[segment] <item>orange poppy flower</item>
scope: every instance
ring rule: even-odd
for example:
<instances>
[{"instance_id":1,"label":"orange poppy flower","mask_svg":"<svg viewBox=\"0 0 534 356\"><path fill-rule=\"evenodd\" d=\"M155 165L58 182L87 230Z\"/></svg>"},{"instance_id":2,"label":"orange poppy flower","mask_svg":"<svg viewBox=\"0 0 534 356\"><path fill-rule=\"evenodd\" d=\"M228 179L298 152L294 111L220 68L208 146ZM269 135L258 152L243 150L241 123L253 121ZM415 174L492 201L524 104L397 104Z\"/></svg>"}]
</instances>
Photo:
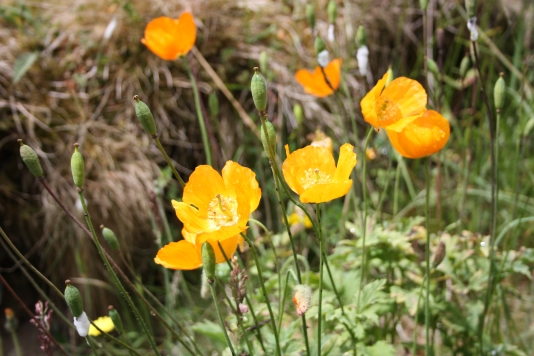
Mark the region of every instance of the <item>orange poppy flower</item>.
<instances>
[{"instance_id":1,"label":"orange poppy flower","mask_svg":"<svg viewBox=\"0 0 534 356\"><path fill-rule=\"evenodd\" d=\"M283 174L286 181L290 188L295 192L300 195L300 201L304 203L318 203L327 202L345 195L350 189L352 185L352 181L349 177L357 161L353 146L349 144L343 144L340 149L340 153L337 168L333 156L327 148L322 147L308 146L290 153L287 145L285 146L287 157L282 166Z\"/></svg>"},{"instance_id":2,"label":"orange poppy flower","mask_svg":"<svg viewBox=\"0 0 534 356\"><path fill-rule=\"evenodd\" d=\"M328 85L322 72L321 67L317 66L313 72L303 69L299 70L295 75L295 79L302 85L306 93L308 93L318 97L325 97L334 93L332 89L336 90L339 88L340 80L340 68L342 63L342 59L334 59L324 68L324 72L332 88Z\"/></svg>"},{"instance_id":3,"label":"orange poppy flower","mask_svg":"<svg viewBox=\"0 0 534 356\"><path fill-rule=\"evenodd\" d=\"M194 45L196 38L196 26L192 15L188 12L183 12L178 20L167 17L161 17L154 19L148 23L145 29L144 38L140 41L144 44L156 55L165 60L174 60L188 53Z\"/></svg>"},{"instance_id":4,"label":"orange poppy flower","mask_svg":"<svg viewBox=\"0 0 534 356\"><path fill-rule=\"evenodd\" d=\"M387 72L369 93L364 97L360 103L364 119L377 129L384 128L394 148L403 156L409 158L421 158L437 152L443 148L450 136L450 128L447 120L440 114L434 111L426 109L427 95L423 87L417 81L403 77L396 78L384 89L387 78Z\"/></svg>"}]
</instances>

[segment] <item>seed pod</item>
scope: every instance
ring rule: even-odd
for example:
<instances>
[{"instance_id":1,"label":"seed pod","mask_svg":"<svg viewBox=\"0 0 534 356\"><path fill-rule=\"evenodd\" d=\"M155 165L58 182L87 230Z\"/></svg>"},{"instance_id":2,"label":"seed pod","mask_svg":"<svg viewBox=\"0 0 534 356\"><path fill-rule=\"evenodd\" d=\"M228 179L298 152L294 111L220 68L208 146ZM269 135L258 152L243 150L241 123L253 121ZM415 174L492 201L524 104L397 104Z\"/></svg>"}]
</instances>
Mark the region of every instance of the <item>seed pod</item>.
<instances>
[{"instance_id":1,"label":"seed pod","mask_svg":"<svg viewBox=\"0 0 534 356\"><path fill-rule=\"evenodd\" d=\"M209 97L208 100L208 104L211 116L213 117L217 117L219 114L219 103L218 98L216 92L212 92Z\"/></svg>"},{"instance_id":2,"label":"seed pod","mask_svg":"<svg viewBox=\"0 0 534 356\"><path fill-rule=\"evenodd\" d=\"M20 145L20 154L23 161L28 168L31 172L36 178L41 178L43 175L43 171L38 157L35 151L30 147L26 145L19 139L18 141Z\"/></svg>"},{"instance_id":3,"label":"seed pod","mask_svg":"<svg viewBox=\"0 0 534 356\"><path fill-rule=\"evenodd\" d=\"M73 316L77 318L81 316L83 312L83 305L81 296L79 290L75 287L70 284L70 280L66 280L66 287L64 295L66 302L70 309Z\"/></svg>"},{"instance_id":4,"label":"seed pod","mask_svg":"<svg viewBox=\"0 0 534 356\"><path fill-rule=\"evenodd\" d=\"M213 283L215 273L216 259L214 250L210 243L206 241L202 246L201 254L204 271L209 283Z\"/></svg>"},{"instance_id":5,"label":"seed pod","mask_svg":"<svg viewBox=\"0 0 534 356\"><path fill-rule=\"evenodd\" d=\"M337 16L337 5L335 0L330 0L327 7L327 10L330 24L334 24Z\"/></svg>"},{"instance_id":6,"label":"seed pod","mask_svg":"<svg viewBox=\"0 0 534 356\"><path fill-rule=\"evenodd\" d=\"M427 66L431 73L433 73L436 77L439 76L439 70L438 66L436 62L430 58L426 58Z\"/></svg>"},{"instance_id":7,"label":"seed pod","mask_svg":"<svg viewBox=\"0 0 534 356\"><path fill-rule=\"evenodd\" d=\"M505 82L503 78L503 73L500 73L499 76L498 80L496 82L494 89L494 94L495 108L500 111L503 108L505 95Z\"/></svg>"},{"instance_id":8,"label":"seed pod","mask_svg":"<svg viewBox=\"0 0 534 356\"><path fill-rule=\"evenodd\" d=\"M114 232L110 229L101 225L100 227L102 230L102 234L107 243L116 251L120 250L120 245L116 236Z\"/></svg>"},{"instance_id":9,"label":"seed pod","mask_svg":"<svg viewBox=\"0 0 534 356\"><path fill-rule=\"evenodd\" d=\"M302 123L303 119L303 110L302 106L298 103L296 103L293 108L293 112L295 119L299 125Z\"/></svg>"},{"instance_id":10,"label":"seed pod","mask_svg":"<svg viewBox=\"0 0 534 356\"><path fill-rule=\"evenodd\" d=\"M152 114L148 106L143 102L139 98L136 94L133 99L136 100L135 109L136 115L147 133L152 136L157 133L156 125Z\"/></svg>"},{"instance_id":11,"label":"seed pod","mask_svg":"<svg viewBox=\"0 0 534 356\"><path fill-rule=\"evenodd\" d=\"M120 315L116 309L115 310L111 304L108 308L109 312L108 313L118 333L122 334L123 332L123 326L122 321Z\"/></svg>"},{"instance_id":12,"label":"seed pod","mask_svg":"<svg viewBox=\"0 0 534 356\"><path fill-rule=\"evenodd\" d=\"M74 183L78 188L82 189L84 182L85 171L84 166L84 162L83 157L78 148L80 144L74 143L75 149L73 154L71 158L71 169Z\"/></svg>"},{"instance_id":13,"label":"seed pod","mask_svg":"<svg viewBox=\"0 0 534 356\"><path fill-rule=\"evenodd\" d=\"M258 68L256 66L254 69L255 72L252 78L251 83L251 90L253 98L254 103L258 111L263 112L266 108L267 99L266 92L266 84L264 79L262 75L258 72Z\"/></svg>"},{"instance_id":14,"label":"seed pod","mask_svg":"<svg viewBox=\"0 0 534 356\"><path fill-rule=\"evenodd\" d=\"M316 55L318 55L325 50L325 44L321 37L319 36L318 35L315 39L314 46Z\"/></svg>"},{"instance_id":15,"label":"seed pod","mask_svg":"<svg viewBox=\"0 0 534 356\"><path fill-rule=\"evenodd\" d=\"M465 4L468 16L468 18L472 18L476 16L477 4L477 0L465 0Z\"/></svg>"},{"instance_id":16,"label":"seed pod","mask_svg":"<svg viewBox=\"0 0 534 356\"><path fill-rule=\"evenodd\" d=\"M470 66L470 61L469 54L466 54L463 58L461 62L459 70L460 74L461 77L464 78Z\"/></svg>"},{"instance_id":17,"label":"seed pod","mask_svg":"<svg viewBox=\"0 0 534 356\"><path fill-rule=\"evenodd\" d=\"M368 43L366 42L367 38L366 31L364 27L360 25L357 30L356 39L356 43L358 48L366 45Z\"/></svg>"},{"instance_id":18,"label":"seed pod","mask_svg":"<svg viewBox=\"0 0 534 356\"><path fill-rule=\"evenodd\" d=\"M265 126L261 125L261 140L265 151L267 155L271 160L275 158L271 155L275 153L276 141L276 132L274 127L272 123L271 122L266 120L265 124L267 135L265 134L264 127Z\"/></svg>"},{"instance_id":19,"label":"seed pod","mask_svg":"<svg viewBox=\"0 0 534 356\"><path fill-rule=\"evenodd\" d=\"M428 6L428 0L419 0L420 6L423 11L426 11Z\"/></svg>"},{"instance_id":20,"label":"seed pod","mask_svg":"<svg viewBox=\"0 0 534 356\"><path fill-rule=\"evenodd\" d=\"M264 73L268 72L267 71L268 61L268 54L266 51L262 51L260 54L259 59L260 71Z\"/></svg>"},{"instance_id":21,"label":"seed pod","mask_svg":"<svg viewBox=\"0 0 534 356\"><path fill-rule=\"evenodd\" d=\"M316 20L315 15L315 9L313 4L311 3L306 5L306 10L305 8L306 15L308 22L309 25L312 30L312 32L315 28L315 24Z\"/></svg>"},{"instance_id":22,"label":"seed pod","mask_svg":"<svg viewBox=\"0 0 534 356\"><path fill-rule=\"evenodd\" d=\"M395 79L393 70L391 66L389 66L388 69L387 73L388 75L386 80L385 87L386 87Z\"/></svg>"}]
</instances>

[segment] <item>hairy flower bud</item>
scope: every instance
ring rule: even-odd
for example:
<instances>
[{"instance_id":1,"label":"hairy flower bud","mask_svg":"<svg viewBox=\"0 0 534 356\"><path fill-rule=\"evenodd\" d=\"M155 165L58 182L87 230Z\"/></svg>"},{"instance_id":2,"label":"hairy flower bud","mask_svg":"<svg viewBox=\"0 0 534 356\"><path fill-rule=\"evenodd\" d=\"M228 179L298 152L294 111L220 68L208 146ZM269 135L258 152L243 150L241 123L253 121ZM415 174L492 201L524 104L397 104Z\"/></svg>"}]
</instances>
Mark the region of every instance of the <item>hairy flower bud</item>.
<instances>
[{"instance_id":1,"label":"hairy flower bud","mask_svg":"<svg viewBox=\"0 0 534 356\"><path fill-rule=\"evenodd\" d=\"M268 157L272 160L274 159L273 155L275 151L276 143L276 131L273 124L269 121L266 120L265 123L266 132L262 123L261 128L261 140L265 151Z\"/></svg>"},{"instance_id":2,"label":"hairy flower bud","mask_svg":"<svg viewBox=\"0 0 534 356\"><path fill-rule=\"evenodd\" d=\"M330 0L327 6L327 11L330 24L334 24L336 19L337 13L337 5L335 0Z\"/></svg>"},{"instance_id":3,"label":"hairy flower bud","mask_svg":"<svg viewBox=\"0 0 534 356\"><path fill-rule=\"evenodd\" d=\"M73 179L75 186L81 189L83 188L85 175L85 170L83 157L78 148L80 144L74 143L75 149L73 154L71 158L71 168Z\"/></svg>"},{"instance_id":4,"label":"hairy flower bud","mask_svg":"<svg viewBox=\"0 0 534 356\"><path fill-rule=\"evenodd\" d=\"M503 78L503 73L499 73L499 77L497 81L496 82L494 89L494 94L495 108L500 111L503 108L505 96L505 82Z\"/></svg>"},{"instance_id":5,"label":"hairy flower bud","mask_svg":"<svg viewBox=\"0 0 534 356\"><path fill-rule=\"evenodd\" d=\"M120 315L116 309L111 305L108 307L109 313L108 311L109 316L111 319L117 332L122 333L123 331L123 326L122 321Z\"/></svg>"},{"instance_id":6,"label":"hairy flower bud","mask_svg":"<svg viewBox=\"0 0 534 356\"><path fill-rule=\"evenodd\" d=\"M209 96L208 100L208 104L211 116L213 117L217 117L219 114L219 101L216 92L212 92Z\"/></svg>"},{"instance_id":7,"label":"hairy flower bud","mask_svg":"<svg viewBox=\"0 0 534 356\"><path fill-rule=\"evenodd\" d=\"M324 42L320 36L317 36L315 39L314 46L315 52L318 57L320 53L324 51L326 47Z\"/></svg>"},{"instance_id":8,"label":"hairy flower bud","mask_svg":"<svg viewBox=\"0 0 534 356\"><path fill-rule=\"evenodd\" d=\"M367 38L366 31L364 27L360 25L357 30L356 37L356 43L358 48L364 46L366 46L367 42Z\"/></svg>"},{"instance_id":9,"label":"hairy flower bud","mask_svg":"<svg viewBox=\"0 0 534 356\"><path fill-rule=\"evenodd\" d=\"M298 103L296 103L293 108L293 112L295 119L299 125L300 124L301 124L303 120L303 110L302 106Z\"/></svg>"},{"instance_id":10,"label":"hairy flower bud","mask_svg":"<svg viewBox=\"0 0 534 356\"><path fill-rule=\"evenodd\" d=\"M267 97L266 84L264 79L262 75L258 72L258 68L256 66L254 69L255 72L252 78L251 83L251 90L253 98L254 103L258 111L262 112L266 109L267 101Z\"/></svg>"},{"instance_id":11,"label":"hairy flower bud","mask_svg":"<svg viewBox=\"0 0 534 356\"><path fill-rule=\"evenodd\" d=\"M78 289L70 284L70 280L66 280L66 287L64 295L66 302L74 317L80 317L83 312L83 305L81 295Z\"/></svg>"},{"instance_id":12,"label":"hairy flower bud","mask_svg":"<svg viewBox=\"0 0 534 356\"><path fill-rule=\"evenodd\" d=\"M107 243L116 251L120 250L120 245L116 236L114 232L110 229L101 225L100 227L102 230L102 234Z\"/></svg>"},{"instance_id":13,"label":"hairy flower bud","mask_svg":"<svg viewBox=\"0 0 534 356\"><path fill-rule=\"evenodd\" d=\"M260 54L259 61L260 71L264 73L268 72L267 71L268 63L268 58L269 60L268 54L266 51L262 51Z\"/></svg>"},{"instance_id":14,"label":"hairy flower bud","mask_svg":"<svg viewBox=\"0 0 534 356\"><path fill-rule=\"evenodd\" d=\"M439 76L439 69L437 63L432 59L427 57L426 59L428 70L437 77Z\"/></svg>"},{"instance_id":15,"label":"hairy flower bud","mask_svg":"<svg viewBox=\"0 0 534 356\"><path fill-rule=\"evenodd\" d=\"M468 18L471 18L476 16L477 4L477 0L465 0L465 5L467 12Z\"/></svg>"},{"instance_id":16,"label":"hairy flower bud","mask_svg":"<svg viewBox=\"0 0 534 356\"><path fill-rule=\"evenodd\" d=\"M23 161L28 168L31 172L36 178L41 178L43 175L43 171L38 157L35 151L30 147L24 144L20 138L18 141L20 145L20 154Z\"/></svg>"},{"instance_id":17,"label":"hairy flower bud","mask_svg":"<svg viewBox=\"0 0 534 356\"><path fill-rule=\"evenodd\" d=\"M138 94L133 97L136 102L135 109L136 115L147 133L152 136L157 133L156 125L152 114L149 108L145 103L140 100Z\"/></svg>"},{"instance_id":18,"label":"hairy flower bud","mask_svg":"<svg viewBox=\"0 0 534 356\"><path fill-rule=\"evenodd\" d=\"M310 287L306 285L299 284L294 287L294 292L293 301L296 307L297 313L301 316L308 311L311 306L312 291Z\"/></svg>"},{"instance_id":19,"label":"hairy flower bud","mask_svg":"<svg viewBox=\"0 0 534 356\"><path fill-rule=\"evenodd\" d=\"M203 243L201 253L203 267L207 278L212 284L215 274L216 259L214 250L210 243L206 241Z\"/></svg>"}]
</instances>

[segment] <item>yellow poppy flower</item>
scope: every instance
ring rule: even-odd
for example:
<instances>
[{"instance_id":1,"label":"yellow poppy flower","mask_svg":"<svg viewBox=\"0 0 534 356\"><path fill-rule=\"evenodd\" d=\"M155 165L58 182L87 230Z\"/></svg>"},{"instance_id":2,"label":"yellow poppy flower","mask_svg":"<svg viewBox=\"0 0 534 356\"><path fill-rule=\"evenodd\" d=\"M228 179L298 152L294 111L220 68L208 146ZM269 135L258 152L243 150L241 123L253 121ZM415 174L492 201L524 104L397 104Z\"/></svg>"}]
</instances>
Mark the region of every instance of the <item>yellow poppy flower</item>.
<instances>
[{"instance_id":1,"label":"yellow poppy flower","mask_svg":"<svg viewBox=\"0 0 534 356\"><path fill-rule=\"evenodd\" d=\"M352 185L352 180L348 178L356 164L356 155L353 150L355 148L349 144L343 144L340 149L340 153L337 168L333 156L328 149L321 147L308 146L290 153L287 145L285 146L287 157L282 166L283 174L286 181L290 188L295 192L300 195L300 201L304 203L318 203L327 202L345 195L350 189Z\"/></svg>"},{"instance_id":2,"label":"yellow poppy flower","mask_svg":"<svg viewBox=\"0 0 534 356\"><path fill-rule=\"evenodd\" d=\"M114 325L112 319L108 316L102 316L92 322L99 327L103 332L108 333L114 330ZM91 336L98 336L102 333L91 324L89 328L88 334Z\"/></svg>"},{"instance_id":3,"label":"yellow poppy flower","mask_svg":"<svg viewBox=\"0 0 534 356\"><path fill-rule=\"evenodd\" d=\"M299 70L295 75L295 79L302 85L306 93L308 93L318 97L325 97L334 93L332 89L337 90L340 83L340 68L342 63L342 59L334 59L324 68L324 72L332 88L328 85L322 72L321 67L317 66L313 72L303 69Z\"/></svg>"},{"instance_id":4,"label":"yellow poppy flower","mask_svg":"<svg viewBox=\"0 0 534 356\"><path fill-rule=\"evenodd\" d=\"M183 12L178 20L167 17L161 17L154 19L148 23L145 29L144 38L140 41L144 44L155 54L159 57L165 60L174 60L188 53L194 45L196 38L196 26L192 15L188 12Z\"/></svg>"}]
</instances>

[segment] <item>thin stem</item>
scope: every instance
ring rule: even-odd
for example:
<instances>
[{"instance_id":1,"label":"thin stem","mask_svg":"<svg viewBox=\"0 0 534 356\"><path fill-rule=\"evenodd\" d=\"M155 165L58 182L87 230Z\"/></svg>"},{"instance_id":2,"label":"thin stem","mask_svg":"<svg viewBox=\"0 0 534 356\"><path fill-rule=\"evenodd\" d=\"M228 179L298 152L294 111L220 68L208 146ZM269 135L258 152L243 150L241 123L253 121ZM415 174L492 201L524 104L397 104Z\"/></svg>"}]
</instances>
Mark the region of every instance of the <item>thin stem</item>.
<instances>
[{"instance_id":1,"label":"thin stem","mask_svg":"<svg viewBox=\"0 0 534 356\"><path fill-rule=\"evenodd\" d=\"M16 356L22 356L22 353L19 340L17 334L16 330L12 330L11 333Z\"/></svg>"},{"instance_id":2,"label":"thin stem","mask_svg":"<svg viewBox=\"0 0 534 356\"><path fill-rule=\"evenodd\" d=\"M430 321L430 306L429 302L430 290L430 223L429 221L430 217L429 206L430 184L430 178L429 167L430 157L425 158L426 191L425 196L425 211L427 236L426 237L426 249L425 253L426 265L426 272L427 276L426 281L425 309L425 355L431 355L430 332L429 333Z\"/></svg>"},{"instance_id":3,"label":"thin stem","mask_svg":"<svg viewBox=\"0 0 534 356\"><path fill-rule=\"evenodd\" d=\"M184 62L186 63L187 70L192 86L196 111L199 124L204 148L206 156L206 163L212 167L211 149L209 143L208 138L205 121L204 120L204 116L201 109L200 100L196 79L193 75L190 64L188 62Z\"/></svg>"},{"instance_id":4,"label":"thin stem","mask_svg":"<svg viewBox=\"0 0 534 356\"><path fill-rule=\"evenodd\" d=\"M180 184L182 188L184 188L186 184L185 183L175 168L166 152L165 151L161 143L157 134L156 134L152 136L158 148L163 155L168 165L171 169L174 175Z\"/></svg>"},{"instance_id":5,"label":"thin stem","mask_svg":"<svg viewBox=\"0 0 534 356\"><path fill-rule=\"evenodd\" d=\"M321 356L321 338L322 332L321 328L322 324L322 303L323 281L323 277L324 243L322 233L320 215L320 209L319 204L316 204L316 210L317 222L319 231L319 235L317 236L319 240L320 254L320 260L319 283L319 290L318 313L318 318L317 341L317 355Z\"/></svg>"},{"instance_id":6,"label":"thin stem","mask_svg":"<svg viewBox=\"0 0 534 356\"><path fill-rule=\"evenodd\" d=\"M417 335L418 321L418 316L420 303L423 289L424 284L425 286L425 281L427 278L427 273L425 273L423 280L421 284L417 301L415 314L414 325L413 335L412 352L412 356L416 356Z\"/></svg>"},{"instance_id":7,"label":"thin stem","mask_svg":"<svg viewBox=\"0 0 534 356\"><path fill-rule=\"evenodd\" d=\"M85 338L87 343L89 344L92 351L95 356L98 356L98 353L96 347L93 342L91 337L90 336L86 336Z\"/></svg>"},{"instance_id":8,"label":"thin stem","mask_svg":"<svg viewBox=\"0 0 534 356\"><path fill-rule=\"evenodd\" d=\"M259 278L262 291L268 310L270 318L271 326L272 326L275 339L276 347L276 355L282 355L280 347L279 337L276 325L276 320L272 311L272 309L265 286L265 283L262 275L262 271L257 254L256 249L252 243L247 235L243 233L239 234L245 239L249 246L253 254L254 260L257 267L258 277Z\"/></svg>"},{"instance_id":9,"label":"thin stem","mask_svg":"<svg viewBox=\"0 0 534 356\"><path fill-rule=\"evenodd\" d=\"M137 308L131 299L127 291L125 290L116 274L112 268L100 244L95 232L90 216L88 212L83 193L83 189L77 188L78 194L83 209L87 224L92 235L96 247L101 257L113 280L123 296L126 300L137 319L143 330L146 335L149 342L156 355L160 355L156 345L148 329Z\"/></svg>"},{"instance_id":10,"label":"thin stem","mask_svg":"<svg viewBox=\"0 0 534 356\"><path fill-rule=\"evenodd\" d=\"M236 354L233 347L227 332L223 317L220 310L219 305L218 299L215 291L214 282L213 280L209 281L208 282L213 299L216 310L217 316L218 314L219 321L223 330L227 344L233 356L237 355Z\"/></svg>"}]
</instances>

